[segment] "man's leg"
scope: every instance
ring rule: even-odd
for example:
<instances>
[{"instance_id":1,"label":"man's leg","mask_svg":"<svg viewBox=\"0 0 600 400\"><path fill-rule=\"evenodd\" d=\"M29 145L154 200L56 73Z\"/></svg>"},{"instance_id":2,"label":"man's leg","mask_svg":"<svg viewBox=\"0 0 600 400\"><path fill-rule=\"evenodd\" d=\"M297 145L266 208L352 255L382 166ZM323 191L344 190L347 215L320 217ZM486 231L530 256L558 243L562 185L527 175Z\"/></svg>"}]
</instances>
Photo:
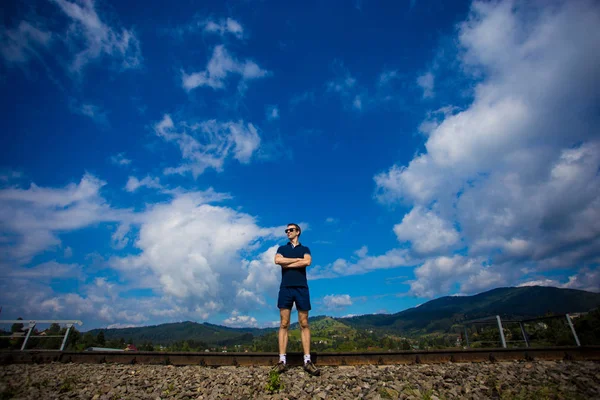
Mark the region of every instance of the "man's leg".
<instances>
[{"instance_id":1,"label":"man's leg","mask_svg":"<svg viewBox=\"0 0 600 400\"><path fill-rule=\"evenodd\" d=\"M310 340L311 338L309 325L308 320L308 310L304 311L298 311L299 321L301 328L301 332L302 342L304 353L304 367L305 371L311 375L316 376L320 375L320 371L312 362L310 356Z\"/></svg>"},{"instance_id":2,"label":"man's leg","mask_svg":"<svg viewBox=\"0 0 600 400\"><path fill-rule=\"evenodd\" d=\"M287 347L288 339L288 331L290 323L290 319L291 309L287 309L281 308L280 311L280 317L279 340L279 355L285 355Z\"/></svg>"},{"instance_id":3,"label":"man's leg","mask_svg":"<svg viewBox=\"0 0 600 400\"><path fill-rule=\"evenodd\" d=\"M310 340L311 338L309 325L308 320L308 311L302 311L298 310L298 319L301 329L301 334L302 344L304 355L310 355Z\"/></svg>"}]
</instances>

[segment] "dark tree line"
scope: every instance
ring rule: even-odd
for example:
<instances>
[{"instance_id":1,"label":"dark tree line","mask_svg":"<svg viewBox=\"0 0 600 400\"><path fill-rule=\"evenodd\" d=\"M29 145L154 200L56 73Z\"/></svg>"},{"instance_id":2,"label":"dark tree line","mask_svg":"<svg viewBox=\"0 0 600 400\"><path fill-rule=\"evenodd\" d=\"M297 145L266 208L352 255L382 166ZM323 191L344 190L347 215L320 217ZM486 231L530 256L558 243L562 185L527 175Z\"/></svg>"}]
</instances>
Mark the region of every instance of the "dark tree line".
<instances>
[{"instance_id":1,"label":"dark tree line","mask_svg":"<svg viewBox=\"0 0 600 400\"><path fill-rule=\"evenodd\" d=\"M278 352L278 333L275 331L256 337L249 333L243 335L237 339L228 338L211 343L199 340L178 340L162 345L147 339L141 340L137 343L122 337L106 339L103 329L94 334L90 332L82 333L72 326L64 350L75 351L82 351L91 347L123 349L132 344L140 351L171 351L178 352L231 351ZM359 329L348 331L347 335L333 335L329 332L313 332L313 338L322 337L311 342L311 349L317 352L342 351L440 349L466 345L463 329L456 329L461 324L455 324L450 332L434 334L415 335L409 338L394 335L387 331ZM564 317L527 323L526 328L531 346L571 346L575 344L574 337ZM573 323L580 341L582 345L600 345L600 309L595 309L587 314L573 319ZM63 338L54 336L64 336L67 328L53 323L48 329L41 331L34 329L31 336L39 336L43 331L46 337L30 337L27 344L27 349L59 349ZM467 327L471 347L501 347L497 325L491 324L483 326L473 326ZM9 331L0 330L0 349L20 349L27 329L23 323L14 323ZM525 346L519 324L504 324L504 334L509 347ZM301 340L290 337L288 344L288 352L302 352Z\"/></svg>"}]
</instances>

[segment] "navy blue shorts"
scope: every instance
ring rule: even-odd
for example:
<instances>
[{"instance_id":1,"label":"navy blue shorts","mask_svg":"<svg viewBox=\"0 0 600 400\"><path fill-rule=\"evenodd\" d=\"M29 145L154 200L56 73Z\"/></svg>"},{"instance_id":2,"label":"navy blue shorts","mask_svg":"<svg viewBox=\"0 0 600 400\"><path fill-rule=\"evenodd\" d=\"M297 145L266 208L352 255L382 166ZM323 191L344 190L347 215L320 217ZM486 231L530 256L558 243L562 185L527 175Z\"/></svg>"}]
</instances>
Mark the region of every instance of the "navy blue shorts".
<instances>
[{"instance_id":1,"label":"navy blue shorts","mask_svg":"<svg viewBox=\"0 0 600 400\"><path fill-rule=\"evenodd\" d=\"M311 310L310 297L309 291L308 287L280 287L277 305L279 309L291 309L295 301L296 305L296 309L300 311L306 311Z\"/></svg>"}]
</instances>

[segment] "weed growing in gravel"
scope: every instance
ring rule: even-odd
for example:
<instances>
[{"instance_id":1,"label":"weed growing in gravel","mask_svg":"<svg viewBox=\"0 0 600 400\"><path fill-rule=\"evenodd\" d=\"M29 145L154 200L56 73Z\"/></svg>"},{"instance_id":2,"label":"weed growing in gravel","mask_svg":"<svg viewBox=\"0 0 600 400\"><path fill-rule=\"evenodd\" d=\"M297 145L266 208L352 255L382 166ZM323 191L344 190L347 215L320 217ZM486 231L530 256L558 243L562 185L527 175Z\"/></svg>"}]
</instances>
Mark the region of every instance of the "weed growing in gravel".
<instances>
[{"instance_id":1,"label":"weed growing in gravel","mask_svg":"<svg viewBox=\"0 0 600 400\"><path fill-rule=\"evenodd\" d=\"M488 395L493 398L498 398L498 397L502 398L504 392L502 386L501 382L494 376L490 376L486 381L486 385L489 389L489 391Z\"/></svg>"},{"instance_id":2,"label":"weed growing in gravel","mask_svg":"<svg viewBox=\"0 0 600 400\"><path fill-rule=\"evenodd\" d=\"M416 389L411 386L409 386L404 389L402 393L412 396L415 396L423 400L431 400L434 393L433 394L433 389L430 389L426 391L422 392L417 387Z\"/></svg>"},{"instance_id":3,"label":"weed growing in gravel","mask_svg":"<svg viewBox=\"0 0 600 400\"><path fill-rule=\"evenodd\" d=\"M163 395L168 396L172 394L175 390L175 386L174 383L169 383L169 384L165 390L163 391Z\"/></svg>"},{"instance_id":4,"label":"weed growing in gravel","mask_svg":"<svg viewBox=\"0 0 600 400\"><path fill-rule=\"evenodd\" d=\"M269 379L266 386L266 390L271 393L272 393L281 389L283 389L284 385L282 383L280 379L280 375L277 371L271 370L269 373Z\"/></svg>"},{"instance_id":5,"label":"weed growing in gravel","mask_svg":"<svg viewBox=\"0 0 600 400\"><path fill-rule=\"evenodd\" d=\"M395 399L399 397L399 393L395 390L390 388L380 388L379 387L378 392L382 399L388 400Z\"/></svg>"},{"instance_id":6,"label":"weed growing in gravel","mask_svg":"<svg viewBox=\"0 0 600 400\"><path fill-rule=\"evenodd\" d=\"M32 382L31 385L32 386L37 388L40 389L43 387L47 387L48 386L50 382L49 379L45 378L45 379L36 382Z\"/></svg>"},{"instance_id":7,"label":"weed growing in gravel","mask_svg":"<svg viewBox=\"0 0 600 400\"><path fill-rule=\"evenodd\" d=\"M501 400L538 400L565 399L582 400L586 398L574 393L560 393L557 385L552 385L548 386L544 386L533 391L529 391L524 387L519 391L512 392L508 390L504 391L501 395Z\"/></svg>"},{"instance_id":8,"label":"weed growing in gravel","mask_svg":"<svg viewBox=\"0 0 600 400\"><path fill-rule=\"evenodd\" d=\"M74 386L76 383L76 378L72 376L69 376L64 380L59 389L60 394L61 393L69 392L73 390Z\"/></svg>"}]
</instances>

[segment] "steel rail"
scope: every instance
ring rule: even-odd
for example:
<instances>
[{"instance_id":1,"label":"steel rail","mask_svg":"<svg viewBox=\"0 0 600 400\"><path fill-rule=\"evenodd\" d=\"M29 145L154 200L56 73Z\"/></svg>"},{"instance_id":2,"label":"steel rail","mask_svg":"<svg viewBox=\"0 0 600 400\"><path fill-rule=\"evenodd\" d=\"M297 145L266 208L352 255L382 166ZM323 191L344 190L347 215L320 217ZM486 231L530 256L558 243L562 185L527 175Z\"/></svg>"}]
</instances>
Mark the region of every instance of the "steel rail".
<instances>
[{"instance_id":1,"label":"steel rail","mask_svg":"<svg viewBox=\"0 0 600 400\"><path fill-rule=\"evenodd\" d=\"M600 361L600 346L533 348L453 349L421 351L373 352L362 352L312 353L312 359L317 365L326 366L361 365L378 365L477 362L549 360ZM278 361L277 353L225 353L205 352L199 353L183 352L103 351L85 351L81 352L63 351L25 350L27 351L0 351L0 365L56 362L69 363L92 363L144 364L167 365L196 365L209 367L230 366L270 366ZM293 366L302 364L302 353L288 353L288 365Z\"/></svg>"}]
</instances>

